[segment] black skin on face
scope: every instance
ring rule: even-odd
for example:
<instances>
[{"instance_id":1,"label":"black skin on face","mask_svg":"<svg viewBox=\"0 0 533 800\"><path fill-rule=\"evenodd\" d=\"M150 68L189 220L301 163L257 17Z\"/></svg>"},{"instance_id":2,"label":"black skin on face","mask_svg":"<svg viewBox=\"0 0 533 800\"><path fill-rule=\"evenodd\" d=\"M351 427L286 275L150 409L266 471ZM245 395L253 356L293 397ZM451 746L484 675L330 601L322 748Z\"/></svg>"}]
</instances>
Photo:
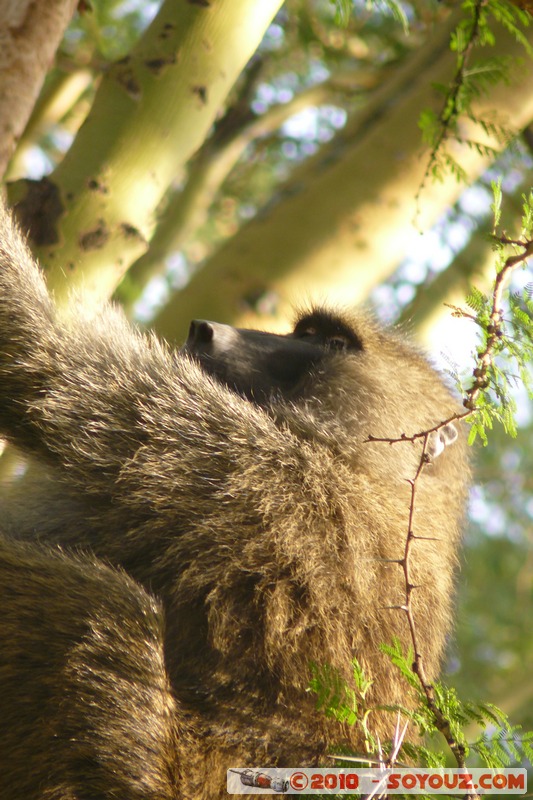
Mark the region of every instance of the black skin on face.
<instances>
[{"instance_id":1,"label":"black skin on face","mask_svg":"<svg viewBox=\"0 0 533 800\"><path fill-rule=\"evenodd\" d=\"M267 404L274 397L294 398L308 375L334 354L348 354L362 350L362 340L347 323L333 313L315 309L299 318L292 333L283 335L254 330L234 328L230 326L203 320L196 320L191 323L188 339L181 350L195 359L205 371L248 399L261 405Z\"/></svg>"}]
</instances>

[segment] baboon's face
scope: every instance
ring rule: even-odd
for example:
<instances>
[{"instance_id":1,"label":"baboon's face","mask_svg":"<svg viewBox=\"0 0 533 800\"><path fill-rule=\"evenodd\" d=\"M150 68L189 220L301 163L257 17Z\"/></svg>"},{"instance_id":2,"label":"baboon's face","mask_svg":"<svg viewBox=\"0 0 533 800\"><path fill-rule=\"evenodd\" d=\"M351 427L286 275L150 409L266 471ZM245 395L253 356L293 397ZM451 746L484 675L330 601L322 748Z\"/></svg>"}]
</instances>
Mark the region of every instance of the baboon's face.
<instances>
[{"instance_id":1,"label":"baboon's face","mask_svg":"<svg viewBox=\"0 0 533 800\"><path fill-rule=\"evenodd\" d=\"M293 331L285 336L200 320L192 321L188 338L182 350L197 361L205 371L245 398L263 407L302 436L326 442L355 463L360 463L363 456L360 446L370 435L395 438L403 433L417 433L450 416L456 409L455 402L432 367L407 343L393 333L383 333L365 316L351 318L321 309L299 316ZM364 444L364 457L380 457L388 471L404 475L413 467L402 462L418 458L414 449L399 448L386 450L371 448ZM426 452L433 459L457 439L457 430L452 423L430 435Z\"/></svg>"},{"instance_id":2,"label":"baboon's face","mask_svg":"<svg viewBox=\"0 0 533 800\"><path fill-rule=\"evenodd\" d=\"M234 328L228 325L201 320L191 322L188 339L181 350L197 360L205 371L250 400L260 404L268 403L272 398L280 396L287 399L298 397L303 390L309 378L329 359L349 355L362 349L362 342L353 329L337 316L321 311L315 311L299 318L292 333L281 335L254 330Z\"/></svg>"}]
</instances>

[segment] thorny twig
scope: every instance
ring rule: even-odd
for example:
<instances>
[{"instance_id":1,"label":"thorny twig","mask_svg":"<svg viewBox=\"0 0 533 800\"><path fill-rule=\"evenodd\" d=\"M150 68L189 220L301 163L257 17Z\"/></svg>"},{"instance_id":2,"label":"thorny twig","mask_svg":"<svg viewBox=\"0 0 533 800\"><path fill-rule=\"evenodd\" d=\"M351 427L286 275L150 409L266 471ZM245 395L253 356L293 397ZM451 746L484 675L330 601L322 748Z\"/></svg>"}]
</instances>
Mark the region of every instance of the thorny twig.
<instances>
[{"instance_id":1,"label":"thorny twig","mask_svg":"<svg viewBox=\"0 0 533 800\"><path fill-rule=\"evenodd\" d=\"M410 571L410 555L414 541L423 538L417 536L414 531L415 503L418 479L427 463L426 455L429 432L424 435L422 451L415 476L409 482L411 489L408 529L403 558L399 560L404 574L405 586L405 603L401 608L406 614L414 651L413 670L418 677L426 698L428 707L433 714L436 727L444 736L456 760L458 767L465 767L465 749L463 745L457 742L453 735L449 721L442 712L435 699L434 689L425 672L423 655L419 646L417 630L412 608L412 594L416 586L411 582Z\"/></svg>"},{"instance_id":2,"label":"thorny twig","mask_svg":"<svg viewBox=\"0 0 533 800\"><path fill-rule=\"evenodd\" d=\"M494 351L498 342L503 337L502 320L503 322L502 299L504 287L512 272L523 262L533 255L533 240L512 240L502 235L496 238L504 245L512 245L521 247L523 252L508 257L496 278L493 293L490 320L487 330L488 336L485 348L478 352L476 367L473 372L474 380L463 401L463 406L470 411L474 411L476 401L479 395L489 384L487 374L492 363Z\"/></svg>"},{"instance_id":3,"label":"thorny twig","mask_svg":"<svg viewBox=\"0 0 533 800\"><path fill-rule=\"evenodd\" d=\"M414 655L412 668L419 680L427 702L427 706L433 715L435 725L445 738L455 758L458 767L464 768L466 755L464 745L457 741L453 733L450 721L442 711L437 702L433 685L429 680L425 671L423 654L419 645L416 623L412 607L412 595L417 586L411 582L410 565L410 556L415 540L425 538L416 535L414 523L416 492L419 478L429 461L427 450L430 435L454 421L467 417L476 411L476 401L482 391L489 386L488 371L492 362L497 342L503 337L502 320L502 299L504 287L514 269L533 254L533 240L518 241L502 236L497 239L503 244L521 247L523 252L508 257L496 277L493 293L490 320L487 330L488 335L485 347L478 352L476 365L473 371L473 381L462 402L466 412L457 413L427 430L409 436L403 433L397 438L383 438L369 435L365 441L370 442L384 442L392 444L422 440L422 450L415 475L409 481L411 492L409 510L408 529L403 556L395 561L403 570L405 590L405 602L397 608L406 614ZM478 793L469 793L466 797L475 800L479 798Z\"/></svg>"},{"instance_id":4,"label":"thorny twig","mask_svg":"<svg viewBox=\"0 0 533 800\"><path fill-rule=\"evenodd\" d=\"M402 569L404 577L405 595L405 600L403 604L393 607L405 613L407 619L414 655L412 666L413 671L417 676L426 699L427 706L433 716L435 726L443 735L455 758L458 767L463 768L465 764L466 754L464 745L457 741L453 734L450 721L442 711L436 700L434 688L425 671L423 654L419 644L417 629L412 607L412 595L417 586L411 582L410 565L410 557L413 545L416 540L426 539L415 534L414 525L416 493L419 478L428 462L427 447L430 434L438 430L455 419L459 419L473 412L470 410L462 414L457 414L445 421L428 430L409 437L405 435L395 439L380 439L369 436L367 441L384 441L390 444L409 441L413 442L418 439L423 439L422 450L414 477L408 480L411 490L409 509L408 529L403 556L395 561ZM479 796L475 794L467 794L469 800L478 800Z\"/></svg>"},{"instance_id":5,"label":"thorny twig","mask_svg":"<svg viewBox=\"0 0 533 800\"><path fill-rule=\"evenodd\" d=\"M401 442L409 442L414 443L416 440L421 439L428 438L431 433L436 432L452 422L463 419L471 414L471 410L463 413L458 412L452 415L447 419L424 431L409 436L404 433L402 433L400 437L395 438L385 437L376 437L369 434L363 443L376 442L381 442L391 444L395 444Z\"/></svg>"}]
</instances>

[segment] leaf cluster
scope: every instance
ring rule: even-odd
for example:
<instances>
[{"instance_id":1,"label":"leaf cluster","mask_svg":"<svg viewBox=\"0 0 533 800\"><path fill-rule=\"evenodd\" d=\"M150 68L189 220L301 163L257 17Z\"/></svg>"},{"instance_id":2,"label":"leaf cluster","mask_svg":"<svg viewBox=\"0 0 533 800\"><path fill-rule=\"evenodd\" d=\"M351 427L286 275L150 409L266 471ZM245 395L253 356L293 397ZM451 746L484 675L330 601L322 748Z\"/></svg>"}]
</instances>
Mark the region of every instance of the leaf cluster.
<instances>
[{"instance_id":1,"label":"leaf cluster","mask_svg":"<svg viewBox=\"0 0 533 800\"><path fill-rule=\"evenodd\" d=\"M405 11L399 0L367 0L367 8L372 8L389 12L394 19L401 24L406 33L409 28L409 22ZM352 0L330 0L330 2L335 8L335 20L338 25L346 27L348 25L353 8L353 4Z\"/></svg>"},{"instance_id":2,"label":"leaf cluster","mask_svg":"<svg viewBox=\"0 0 533 800\"><path fill-rule=\"evenodd\" d=\"M327 664L323 665L311 664L311 672L312 676L309 685L309 690L317 695L316 708L324 712L326 716L351 726L358 725L364 733L365 740L373 751L376 743L370 732L368 725L368 717L371 711L366 702L366 695L372 684L365 674L363 669L355 657L352 662L352 672L353 686L347 682L337 669Z\"/></svg>"},{"instance_id":3,"label":"leaf cluster","mask_svg":"<svg viewBox=\"0 0 533 800\"><path fill-rule=\"evenodd\" d=\"M452 80L448 85L438 84L434 87L444 96L440 113L430 109L424 110L418 120L423 139L430 149L430 156L423 183L430 177L441 182L449 172L462 182L466 176L464 170L447 146L450 140L463 144L485 157L493 157L497 154L495 148L474 135L464 136L462 121L469 120L474 130L478 129L488 138L504 144L510 141L512 135L506 126L499 123L496 117L481 116L475 113L473 106L474 101L485 94L493 85L508 81L512 62L509 58L497 57L473 58L478 49L495 45L494 23L503 26L523 48L527 55L532 56L533 50L524 32L531 20L530 15L507 0L465 0L462 5L463 16L450 40L450 50L456 54L456 70Z\"/></svg>"},{"instance_id":4,"label":"leaf cluster","mask_svg":"<svg viewBox=\"0 0 533 800\"><path fill-rule=\"evenodd\" d=\"M309 688L317 695L317 709L345 724L361 726L365 734L366 753L380 759L392 749L392 743L380 743L372 735L371 712L391 713L391 733L395 728L398 713L417 729L423 743L407 741L402 744L400 756L423 767L442 767L449 763L449 753L447 747L434 746L439 733L437 722L420 682L412 667L413 651L403 652L399 641L395 640L392 645L382 645L382 649L415 692L416 701L412 709L401 705L373 707L367 700L366 695L371 684L357 660L353 660L353 682L350 686L335 669L327 665L312 665L312 677ZM471 766L481 765L490 768L503 768L514 764L533 763L533 733L511 724L506 714L495 705L462 700L454 688L437 681L432 686L435 701L442 716L447 722L455 741L464 748L465 755L476 761ZM469 743L467 733L474 727L480 732Z\"/></svg>"},{"instance_id":5,"label":"leaf cluster","mask_svg":"<svg viewBox=\"0 0 533 800\"><path fill-rule=\"evenodd\" d=\"M477 352L478 365L474 371L476 380L483 373L475 403L476 411L470 419L471 427L469 441L473 442L479 436L483 444L487 444L487 429L492 429L494 421L499 422L508 434L515 437L517 432L515 417L516 403L512 393L513 387L520 381L533 398L533 385L531 371L533 360L533 284L527 284L522 291L509 293L505 314L495 306L496 289L505 270L509 272L524 262L532 250L533 228L533 191L527 196L523 196L522 228L518 239L510 239L502 234L493 233L492 240L497 256L497 274L494 293L490 296L473 287L466 299L466 303L474 313L473 318L479 329L479 344ZM501 187L499 183L493 185L494 197L493 210L496 230L501 214Z\"/></svg>"}]
</instances>

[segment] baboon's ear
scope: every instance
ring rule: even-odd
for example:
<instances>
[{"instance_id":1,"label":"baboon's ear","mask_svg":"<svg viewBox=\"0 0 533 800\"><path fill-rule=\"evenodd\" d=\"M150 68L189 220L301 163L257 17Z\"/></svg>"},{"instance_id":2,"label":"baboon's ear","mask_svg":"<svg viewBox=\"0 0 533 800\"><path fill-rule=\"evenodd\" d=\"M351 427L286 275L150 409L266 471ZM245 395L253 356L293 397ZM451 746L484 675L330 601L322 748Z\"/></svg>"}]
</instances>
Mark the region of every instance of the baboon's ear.
<instances>
[{"instance_id":1,"label":"baboon's ear","mask_svg":"<svg viewBox=\"0 0 533 800\"><path fill-rule=\"evenodd\" d=\"M458 432L456 427L453 423L449 423L437 431L430 434L427 446L427 454L430 459L433 460L439 456L444 450L448 446L454 443L458 437Z\"/></svg>"}]
</instances>

